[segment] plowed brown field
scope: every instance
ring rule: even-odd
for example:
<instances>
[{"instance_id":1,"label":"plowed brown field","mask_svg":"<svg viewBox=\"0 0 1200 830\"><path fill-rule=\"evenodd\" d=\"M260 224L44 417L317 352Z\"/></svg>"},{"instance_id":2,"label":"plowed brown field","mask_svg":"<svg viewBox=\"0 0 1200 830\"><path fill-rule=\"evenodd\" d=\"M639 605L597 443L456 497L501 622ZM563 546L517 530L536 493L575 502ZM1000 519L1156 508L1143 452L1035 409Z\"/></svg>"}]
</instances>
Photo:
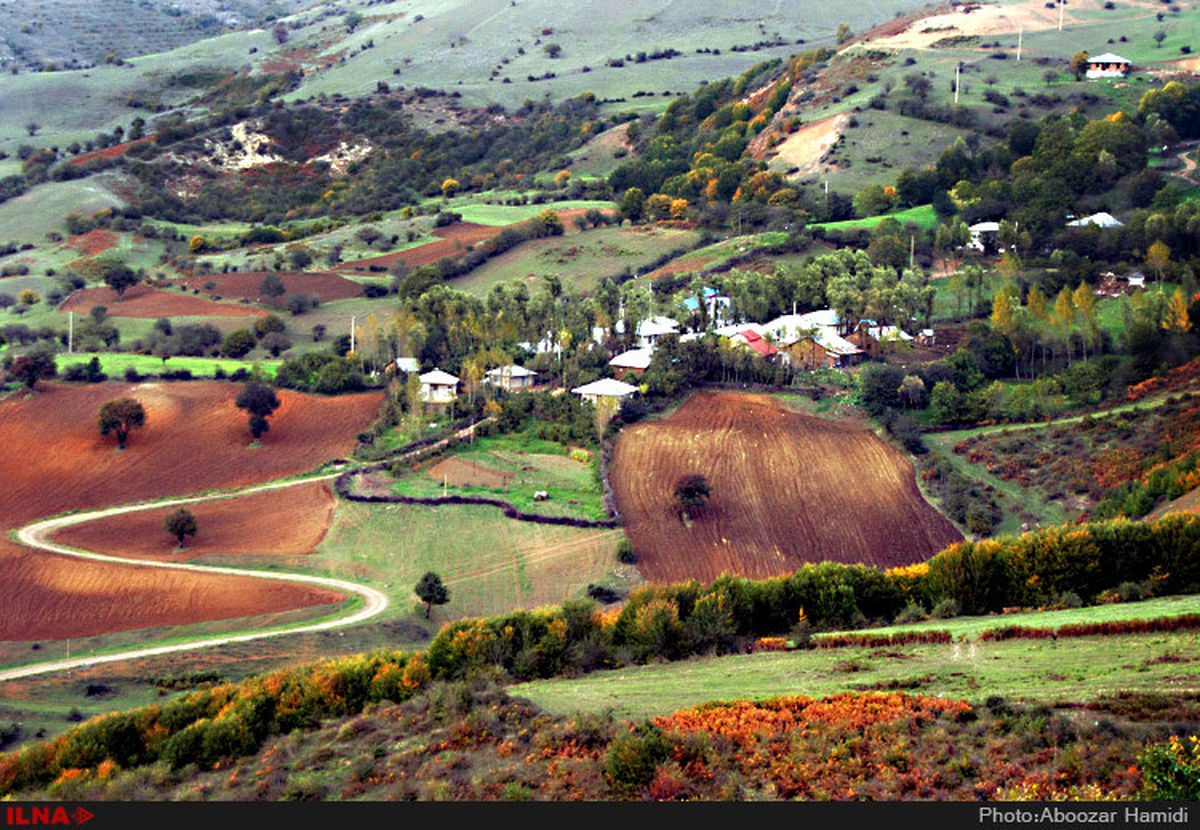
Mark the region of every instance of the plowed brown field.
<instances>
[{"instance_id":1,"label":"plowed brown field","mask_svg":"<svg viewBox=\"0 0 1200 830\"><path fill-rule=\"evenodd\" d=\"M250 449L245 414L233 405L239 385L215 382L188 383L102 384L80 387L41 384L37 394L0 401L0 532L63 510L95 508L146 499L257 483L303 472L353 450L356 433L372 420L380 399L378 393L323 399L280 390L281 404L259 449ZM3 539L0 552L0 640L26 640L84 636L104 632L250 616L340 601L334 592L281 583L102 564L34 552ZM128 450L118 453L111 438L101 438L95 422L101 402L126 395L139 399L147 412L146 427L131 434ZM159 542L130 537L131 549ZM280 528L269 511L258 513L273 528Z\"/></svg>"},{"instance_id":2,"label":"plowed brown field","mask_svg":"<svg viewBox=\"0 0 1200 830\"><path fill-rule=\"evenodd\" d=\"M610 476L627 534L638 552L638 568L648 581L711 580L725 571L756 579L788 573L808 562L831 561L889 567L922 561L962 536L920 496L910 461L875 435L861 428L788 411L769 396L727 393L696 393L667 419L628 426L618 439ZM711 500L688 528L680 519L670 490L677 476L692 472L703 474L711 485Z\"/></svg>"},{"instance_id":3,"label":"plowed brown field","mask_svg":"<svg viewBox=\"0 0 1200 830\"><path fill-rule=\"evenodd\" d=\"M277 557L308 554L321 542L331 521L335 502L330 486L322 481L230 499L196 503L188 508L197 518L198 535L188 539L183 550L176 547L176 539L164 530L165 517L177 507L133 512L66 527L54 535L54 540L62 544L111 555L160 561L185 561L213 554L251 554Z\"/></svg>"},{"instance_id":4,"label":"plowed brown field","mask_svg":"<svg viewBox=\"0 0 1200 830\"><path fill-rule=\"evenodd\" d=\"M402 262L411 267L431 264L446 257L455 256L462 252L463 248L493 238L501 232L502 227L489 226L472 223L458 223L447 227L434 230L433 235L439 237L439 241L432 242L392 254L345 262L339 266L340 270L366 271L370 266L389 268L398 261Z\"/></svg>"},{"instance_id":5,"label":"plowed brown field","mask_svg":"<svg viewBox=\"0 0 1200 830\"><path fill-rule=\"evenodd\" d=\"M287 294L314 294L323 302L362 297L363 290L360 284L334 273L324 272L271 272L280 278ZM186 278L182 283L190 289L197 289L227 298L244 299L253 302L271 302L272 298L261 294L260 285L269 272L240 272L236 273L204 275ZM212 288L205 288L210 282L214 284Z\"/></svg>"},{"instance_id":6,"label":"plowed brown field","mask_svg":"<svg viewBox=\"0 0 1200 830\"><path fill-rule=\"evenodd\" d=\"M266 314L262 310L241 304L217 302L202 297L168 292L141 284L127 290L120 300L115 291L108 287L85 289L74 294L59 307L62 312L88 313L93 306L104 305L110 316L149 319L179 316L201 316L246 317Z\"/></svg>"}]
</instances>

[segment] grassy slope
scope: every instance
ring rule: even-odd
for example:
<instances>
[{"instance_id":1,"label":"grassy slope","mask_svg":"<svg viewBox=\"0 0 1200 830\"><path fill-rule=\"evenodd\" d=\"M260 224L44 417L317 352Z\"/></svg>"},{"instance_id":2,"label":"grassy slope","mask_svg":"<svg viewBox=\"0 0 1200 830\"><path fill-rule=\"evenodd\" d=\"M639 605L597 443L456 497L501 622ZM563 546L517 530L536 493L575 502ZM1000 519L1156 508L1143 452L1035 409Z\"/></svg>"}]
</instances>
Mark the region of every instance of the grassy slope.
<instances>
[{"instance_id":1,"label":"grassy slope","mask_svg":"<svg viewBox=\"0 0 1200 830\"><path fill-rule=\"evenodd\" d=\"M1072 622L1155 617L1197 612L1200 599L1191 595L1125 605L1047 613L1011 615L928 622L919 627L951 631L956 641L949 644L897 646L886 649L846 648L703 658L596 673L579 678L546 680L516 685L511 692L551 712L612 711L620 717L645 718L711 700L746 698L761 699L784 694L823 695L893 683L910 691L980 701L992 694L1031 701L1087 701L1104 692L1127 690L1194 691L1195 676L1169 660L1148 664L1149 659L1175 654L1184 661L1200 659L1200 644L1194 632L1049 640L977 641L980 631L1002 625L1058 626Z\"/></svg>"}]
</instances>

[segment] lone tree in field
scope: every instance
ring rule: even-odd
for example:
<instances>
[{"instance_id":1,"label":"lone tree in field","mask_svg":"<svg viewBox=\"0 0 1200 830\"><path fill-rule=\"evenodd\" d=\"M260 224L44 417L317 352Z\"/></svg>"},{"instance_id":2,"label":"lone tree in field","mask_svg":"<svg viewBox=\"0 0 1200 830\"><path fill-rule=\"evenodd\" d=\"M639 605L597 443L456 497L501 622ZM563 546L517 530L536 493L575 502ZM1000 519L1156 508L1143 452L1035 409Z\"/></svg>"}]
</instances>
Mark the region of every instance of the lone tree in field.
<instances>
[{"instance_id":1,"label":"lone tree in field","mask_svg":"<svg viewBox=\"0 0 1200 830\"><path fill-rule=\"evenodd\" d=\"M189 510L181 507L167 516L164 526L167 532L176 538L180 547L184 547L184 537L189 536L195 536L197 531L197 525L195 517Z\"/></svg>"},{"instance_id":2,"label":"lone tree in field","mask_svg":"<svg viewBox=\"0 0 1200 830\"><path fill-rule=\"evenodd\" d=\"M710 485L702 474L691 473L680 476L675 482L673 489L674 498L682 513L690 519L707 504L711 491Z\"/></svg>"},{"instance_id":3,"label":"lone tree in field","mask_svg":"<svg viewBox=\"0 0 1200 830\"><path fill-rule=\"evenodd\" d=\"M414 590L419 599L426 603L426 619L430 618L432 606L444 604L449 601L449 592L443 583L439 575L433 572L426 572L417 583Z\"/></svg>"},{"instance_id":4,"label":"lone tree in field","mask_svg":"<svg viewBox=\"0 0 1200 830\"><path fill-rule=\"evenodd\" d=\"M269 430L268 417L273 414L280 405L280 401L275 391L268 383L256 379L247 383L239 394L236 400L237 407L247 410L249 414L249 430L255 442Z\"/></svg>"},{"instance_id":5,"label":"lone tree in field","mask_svg":"<svg viewBox=\"0 0 1200 830\"><path fill-rule=\"evenodd\" d=\"M101 405L99 412L99 428L101 436L106 436L110 433L115 433L118 443L118 448L122 450L126 448L126 442L130 432L134 429L143 427L145 423L145 411L140 402L135 399L127 397L109 401Z\"/></svg>"},{"instance_id":6,"label":"lone tree in field","mask_svg":"<svg viewBox=\"0 0 1200 830\"><path fill-rule=\"evenodd\" d=\"M122 301L126 290L141 281L138 274L126 266L124 262L117 260L110 260L103 263L100 275L105 283L117 293L118 301Z\"/></svg>"}]
</instances>

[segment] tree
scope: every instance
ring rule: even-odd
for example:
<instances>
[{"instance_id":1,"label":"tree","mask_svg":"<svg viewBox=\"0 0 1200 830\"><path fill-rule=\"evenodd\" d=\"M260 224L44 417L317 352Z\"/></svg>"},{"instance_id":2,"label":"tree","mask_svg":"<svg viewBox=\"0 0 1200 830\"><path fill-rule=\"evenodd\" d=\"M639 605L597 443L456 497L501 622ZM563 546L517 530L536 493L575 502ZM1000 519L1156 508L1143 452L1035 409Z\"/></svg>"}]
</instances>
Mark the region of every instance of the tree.
<instances>
[{"instance_id":1,"label":"tree","mask_svg":"<svg viewBox=\"0 0 1200 830\"><path fill-rule=\"evenodd\" d=\"M836 37L836 41L839 46L847 42L853 35L851 28L847 23L840 23L837 28Z\"/></svg>"},{"instance_id":2,"label":"tree","mask_svg":"<svg viewBox=\"0 0 1200 830\"><path fill-rule=\"evenodd\" d=\"M128 436L133 429L144 427L146 417L145 410L139 401L133 398L126 397L109 401L103 404L99 410L98 423L101 436L106 436L110 433L115 433L119 449L125 449Z\"/></svg>"},{"instance_id":3,"label":"tree","mask_svg":"<svg viewBox=\"0 0 1200 830\"><path fill-rule=\"evenodd\" d=\"M1160 239L1151 245L1146 254L1146 262L1155 270L1160 288L1161 288L1162 277L1163 271L1169 263L1171 254L1170 248Z\"/></svg>"},{"instance_id":4,"label":"tree","mask_svg":"<svg viewBox=\"0 0 1200 830\"><path fill-rule=\"evenodd\" d=\"M446 178L441 185L441 190L445 198L449 199L456 193L460 186L460 182L453 178Z\"/></svg>"},{"instance_id":5,"label":"tree","mask_svg":"<svg viewBox=\"0 0 1200 830\"><path fill-rule=\"evenodd\" d=\"M254 348L257 342L253 333L248 329L238 329L229 333L224 339L221 349L221 354L229 358L238 359L242 358Z\"/></svg>"},{"instance_id":6,"label":"tree","mask_svg":"<svg viewBox=\"0 0 1200 830\"><path fill-rule=\"evenodd\" d=\"M49 379L57 376L57 369L54 354L50 349L38 348L24 355L19 356L14 360L9 369L9 374L14 378L24 384L26 388L32 390L39 379Z\"/></svg>"},{"instance_id":7,"label":"tree","mask_svg":"<svg viewBox=\"0 0 1200 830\"><path fill-rule=\"evenodd\" d=\"M637 187L632 187L626 190L619 203L618 209L622 217L633 223L637 222L643 217L645 202L645 195L643 190Z\"/></svg>"},{"instance_id":8,"label":"tree","mask_svg":"<svg viewBox=\"0 0 1200 830\"><path fill-rule=\"evenodd\" d=\"M1070 68L1077 81L1083 79L1088 67L1089 56L1086 51L1075 52L1070 61Z\"/></svg>"},{"instance_id":9,"label":"tree","mask_svg":"<svg viewBox=\"0 0 1200 830\"><path fill-rule=\"evenodd\" d=\"M247 410L249 414L249 429L255 442L270 429L267 418L273 414L280 405L280 401L274 389L267 383L259 379L254 379L247 383L239 394L236 400L237 407Z\"/></svg>"},{"instance_id":10,"label":"tree","mask_svg":"<svg viewBox=\"0 0 1200 830\"><path fill-rule=\"evenodd\" d=\"M280 277L274 274L267 274L260 283L259 288L260 294L272 298L276 298L284 295L286 291L285 285Z\"/></svg>"},{"instance_id":11,"label":"tree","mask_svg":"<svg viewBox=\"0 0 1200 830\"><path fill-rule=\"evenodd\" d=\"M690 519L695 513L706 505L711 493L711 488L705 477L697 472L683 475L676 479L673 488L673 496L682 513Z\"/></svg>"},{"instance_id":12,"label":"tree","mask_svg":"<svg viewBox=\"0 0 1200 830\"><path fill-rule=\"evenodd\" d=\"M426 572L417 583L414 590L419 599L426 604L426 619L430 618L432 606L446 604L449 600L449 591L443 583L439 575L433 572Z\"/></svg>"},{"instance_id":13,"label":"tree","mask_svg":"<svg viewBox=\"0 0 1200 830\"><path fill-rule=\"evenodd\" d=\"M167 532L176 538L180 547L184 547L184 537L189 536L195 537L197 530L197 523L193 514L185 508L181 507L167 516L164 525Z\"/></svg>"},{"instance_id":14,"label":"tree","mask_svg":"<svg viewBox=\"0 0 1200 830\"><path fill-rule=\"evenodd\" d=\"M117 293L119 302L122 298L126 290L139 282L140 278L136 273L126 266L124 262L117 260L111 260L104 263L101 267L101 276L104 282Z\"/></svg>"}]
</instances>

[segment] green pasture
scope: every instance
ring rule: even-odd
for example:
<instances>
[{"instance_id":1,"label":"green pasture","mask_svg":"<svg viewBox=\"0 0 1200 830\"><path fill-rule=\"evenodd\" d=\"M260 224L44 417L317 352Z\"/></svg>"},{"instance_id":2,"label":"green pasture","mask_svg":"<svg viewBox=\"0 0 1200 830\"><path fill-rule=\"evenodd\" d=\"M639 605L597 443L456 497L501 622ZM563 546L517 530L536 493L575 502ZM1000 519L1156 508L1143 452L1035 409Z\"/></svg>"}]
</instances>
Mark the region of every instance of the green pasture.
<instances>
[{"instance_id":1,"label":"green pasture","mask_svg":"<svg viewBox=\"0 0 1200 830\"><path fill-rule=\"evenodd\" d=\"M596 209L606 211L615 210L616 204L610 201L590 200L568 200L566 201L523 205L483 204L476 202L457 204L452 202L448 209L461 214L464 222L495 226L503 226L520 223L536 217L546 210L561 211ZM572 229L572 222L563 222L568 230Z\"/></svg>"},{"instance_id":2,"label":"green pasture","mask_svg":"<svg viewBox=\"0 0 1200 830\"><path fill-rule=\"evenodd\" d=\"M513 505L522 512L551 516L566 516L596 521L608 520L592 460L582 461L572 458L561 444L526 436L481 438L454 453L452 457L508 477L507 483L499 487L455 486L425 470L403 474L391 488L393 493L409 497L432 498L447 495L461 495L500 499ZM534 500L536 491L546 491L550 499L543 501Z\"/></svg>"},{"instance_id":3,"label":"green pasture","mask_svg":"<svg viewBox=\"0 0 1200 830\"><path fill-rule=\"evenodd\" d=\"M841 230L868 229L876 227L886 219L894 219L903 226L914 225L921 230L933 230L940 220L931 205L921 205L912 208L896 211L883 215L843 221L813 224L813 228L822 228L826 230Z\"/></svg>"},{"instance_id":4,"label":"green pasture","mask_svg":"<svg viewBox=\"0 0 1200 830\"><path fill-rule=\"evenodd\" d=\"M567 598L582 596L590 583L612 581L619 530L591 529L508 520L496 507L476 505L422 505L340 502L331 527L311 563L313 570L369 583L387 592L395 601L389 616L412 614L416 600L411 588L427 570L437 572L450 590L450 602L434 611L434 625L463 616L487 616L524 608L560 603Z\"/></svg>"},{"instance_id":5,"label":"green pasture","mask_svg":"<svg viewBox=\"0 0 1200 830\"><path fill-rule=\"evenodd\" d=\"M986 642L976 639L981 630L1010 624L1055 625L1091 620L1099 613L1106 619L1126 619L1173 615L1197 611L1196 597L1162 599L1145 608L1139 603L1048 614L1011 615L927 622L920 627L951 631L954 643L898 646L881 649L852 647L702 658L593 673L580 678L543 680L515 685L509 691L552 713L605 712L631 719L648 718L714 700L763 699L781 695L821 696L856 690L902 689L910 693L965 699L979 704L992 695L1028 702L1088 702L1107 692L1193 690L1192 676L1184 679L1177 663L1200 659L1200 635L1194 632Z\"/></svg>"},{"instance_id":6,"label":"green pasture","mask_svg":"<svg viewBox=\"0 0 1200 830\"><path fill-rule=\"evenodd\" d=\"M701 237L697 231L663 226L603 227L568 235L532 240L490 260L470 273L448 282L457 289L484 297L494 284L520 280L535 285L553 275L582 294L593 291L605 276L617 276L627 269L634 273L646 268L668 253L693 247Z\"/></svg>"},{"instance_id":7,"label":"green pasture","mask_svg":"<svg viewBox=\"0 0 1200 830\"><path fill-rule=\"evenodd\" d=\"M124 207L126 203L105 185L113 180L106 176L95 176L87 178L63 182L50 182L36 186L20 196L0 203L0 240L45 245L47 233L56 232L65 234L64 219L68 214L75 211L88 215L110 207Z\"/></svg>"},{"instance_id":8,"label":"green pasture","mask_svg":"<svg viewBox=\"0 0 1200 830\"><path fill-rule=\"evenodd\" d=\"M63 354L58 356L57 363L60 373L72 365L89 363L94 356L99 358L102 371L114 379L123 379L125 373L130 367L142 375L156 375L166 371L189 370L195 378L212 378L218 368L229 375L241 368L250 371L257 368L271 378L282 361L275 359L251 360L237 360L222 358L176 356L164 361L152 355L140 355L124 353L106 352L93 354L87 353Z\"/></svg>"}]
</instances>

